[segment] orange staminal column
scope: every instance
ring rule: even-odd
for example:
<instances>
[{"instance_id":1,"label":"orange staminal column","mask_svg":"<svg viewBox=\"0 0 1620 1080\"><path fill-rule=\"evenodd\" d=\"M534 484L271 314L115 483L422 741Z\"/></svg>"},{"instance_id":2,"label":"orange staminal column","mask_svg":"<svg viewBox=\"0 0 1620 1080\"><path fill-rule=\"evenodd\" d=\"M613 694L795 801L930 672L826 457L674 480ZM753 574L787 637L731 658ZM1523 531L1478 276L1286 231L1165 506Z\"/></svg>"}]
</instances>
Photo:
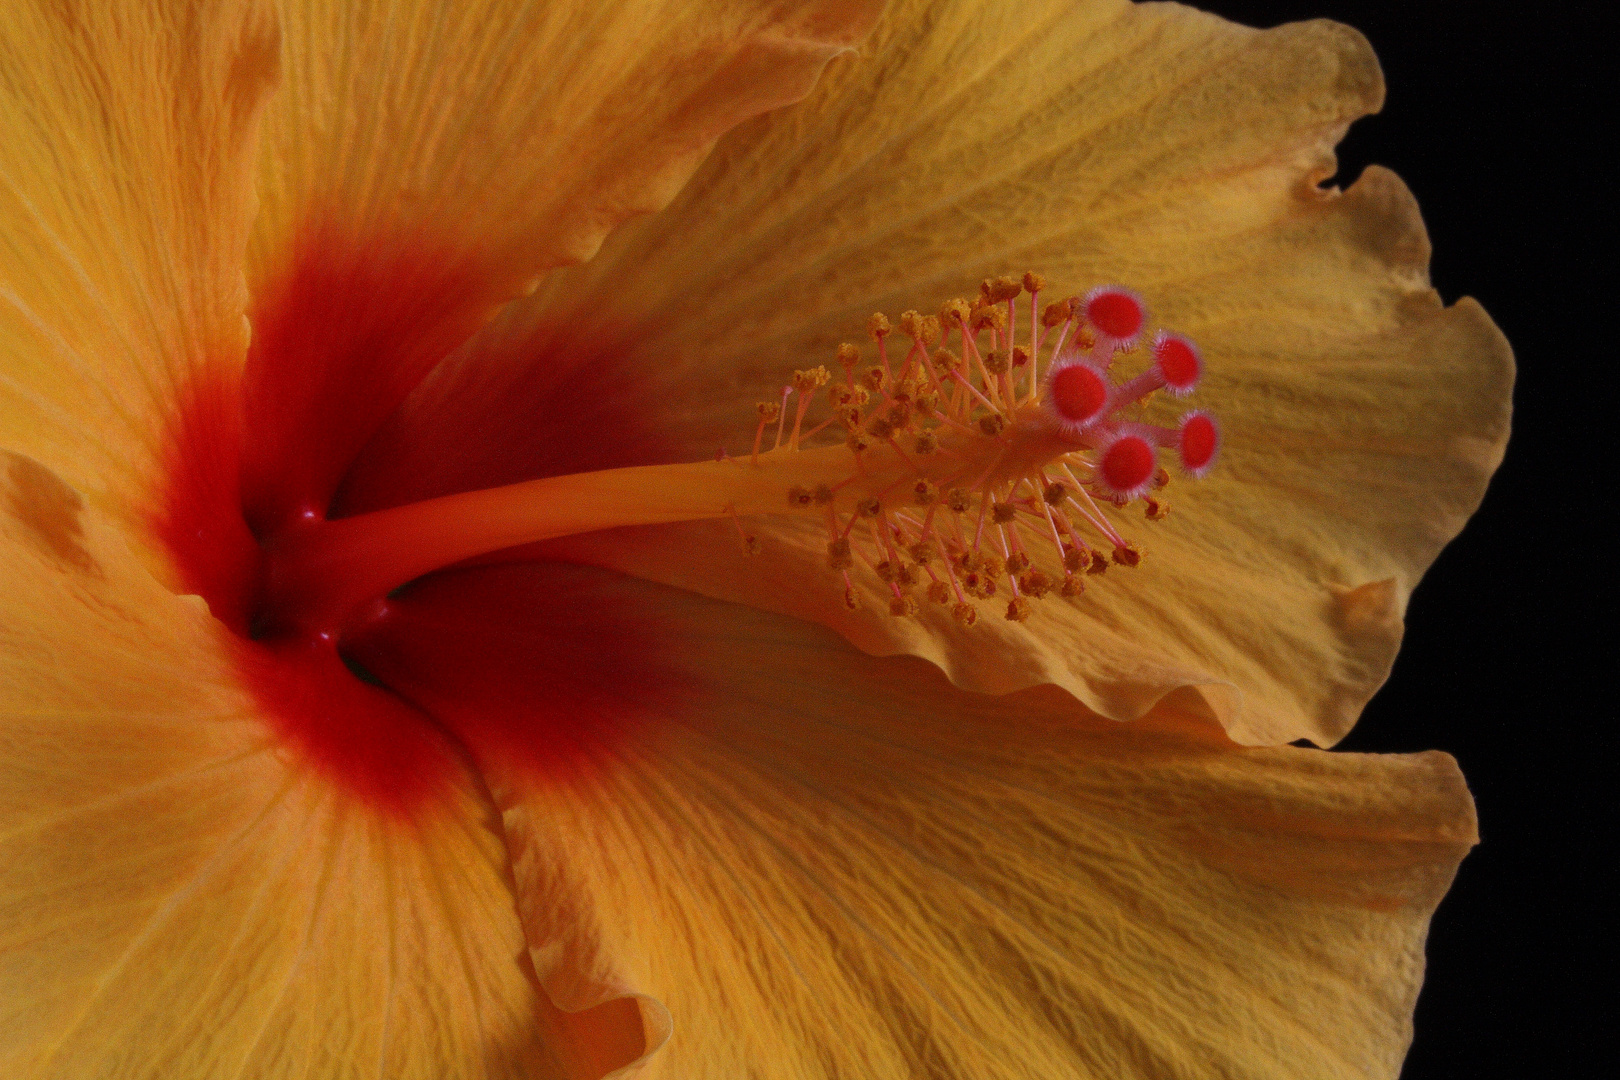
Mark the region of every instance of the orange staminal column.
<instances>
[{"instance_id":1,"label":"orange staminal column","mask_svg":"<svg viewBox=\"0 0 1620 1080\"><path fill-rule=\"evenodd\" d=\"M339 626L361 606L426 573L490 552L562 536L620 527L733 516L751 517L785 510L783 493L793 487L843 482L852 470L851 454L842 446L803 452L783 450L761 455L758 464L732 459L684 464L635 467L552 477L507 486L452 495L347 518L311 521L283 530L266 543L267 616L283 628L331 629ZM873 470L866 483L892 482L902 471L898 466Z\"/></svg>"}]
</instances>

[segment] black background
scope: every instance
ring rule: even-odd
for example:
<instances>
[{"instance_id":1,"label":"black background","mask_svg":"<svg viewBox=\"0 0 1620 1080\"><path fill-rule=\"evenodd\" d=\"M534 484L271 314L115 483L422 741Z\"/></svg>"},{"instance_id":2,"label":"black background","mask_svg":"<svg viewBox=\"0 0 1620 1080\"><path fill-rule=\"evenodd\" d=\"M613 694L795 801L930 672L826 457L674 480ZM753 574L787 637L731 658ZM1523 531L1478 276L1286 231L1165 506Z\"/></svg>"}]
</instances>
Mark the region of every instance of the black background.
<instances>
[{"instance_id":1,"label":"black background","mask_svg":"<svg viewBox=\"0 0 1620 1080\"><path fill-rule=\"evenodd\" d=\"M1457 756L1478 802L1482 837L1434 919L1414 1043L1402 1079L1619 1077L1613 985L1614 893L1612 700L1594 691L1617 667L1613 631L1596 620L1610 609L1608 560L1597 559L1615 489L1610 462L1597 453L1597 433L1614 424L1597 416L1604 371L1620 362L1611 313L1613 213L1597 158L1617 145L1613 103L1604 107L1596 60L1616 39L1598 20L1606 5L1486 5L1426 0L1199 0L1195 5L1254 27L1324 16L1355 26L1370 39L1384 68L1389 93L1382 114L1355 123L1339 151L1341 184L1349 184L1370 162L1390 166L1414 189L1433 242L1432 281L1447 304L1467 294L1479 299L1513 344L1519 368L1513 440L1479 514L1443 554L1411 598L1405 643L1392 676L1341 749L1385 752L1440 748Z\"/></svg>"}]
</instances>

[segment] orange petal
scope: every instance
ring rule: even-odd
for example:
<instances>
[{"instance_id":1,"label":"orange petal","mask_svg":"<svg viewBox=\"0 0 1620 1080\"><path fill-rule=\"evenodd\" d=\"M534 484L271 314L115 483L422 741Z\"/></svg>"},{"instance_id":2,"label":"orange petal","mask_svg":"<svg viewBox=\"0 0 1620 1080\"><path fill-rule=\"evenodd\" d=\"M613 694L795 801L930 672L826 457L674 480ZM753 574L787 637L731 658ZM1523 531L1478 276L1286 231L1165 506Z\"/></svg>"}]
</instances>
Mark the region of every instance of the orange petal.
<instances>
[{"instance_id":1,"label":"orange petal","mask_svg":"<svg viewBox=\"0 0 1620 1080\"><path fill-rule=\"evenodd\" d=\"M1378 107L1384 90L1376 62L1360 35L1329 22L1300 23L1261 33L1174 6L1047 3L981 11L969 4L930 5L926 20L904 5L878 28L863 60L834 71L807 102L730 137L670 209L617 235L589 265L557 274L426 385L377 446L410 461L417 486L506 482L505 463L559 471L748 450L755 401L773 399L792 368L829 361L838 340L862 341L869 312L932 307L992 274L1044 271L1056 297L1114 280L1138 288L1158 321L1192 336L1207 354L1209 375L1195 400L1222 418L1226 450L1210 481L1172 487L1170 520L1126 526L1150 553L1141 568L1099 579L1075 605L1051 598L1027 624L956 629L944 611L896 621L876 588L854 615L842 605L842 583L823 567L824 532L811 521L762 527L767 558L743 560L728 522L620 531L552 547L554 553L826 623L869 652L925 655L963 686L996 693L1051 680L1106 716L1135 718L1176 687L1195 686L1232 737L1247 744L1339 739L1390 670L1410 589L1477 504L1507 438L1512 356L1498 331L1472 300L1445 308L1427 284L1427 240L1412 197L1391 173L1373 168L1345 193L1316 187L1333 169L1331 147L1351 120ZM486 426L468 421L466 398L498 400ZM464 444L493 430L501 460Z\"/></svg>"},{"instance_id":2,"label":"orange petal","mask_svg":"<svg viewBox=\"0 0 1620 1080\"><path fill-rule=\"evenodd\" d=\"M741 120L804 96L829 58L851 47L870 26L876 5L862 0L828 0L784 10L728 0L524 5L406 0L359 6L334 0L302 0L284 5L285 88L270 109L260 170L263 212L253 243L254 272L261 277L288 255L287 247L313 222L367 241L431 236L453 256L474 257L493 278L491 290L516 290L544 269L589 257L620 220L665 205L723 132Z\"/></svg>"},{"instance_id":3,"label":"orange petal","mask_svg":"<svg viewBox=\"0 0 1620 1080\"><path fill-rule=\"evenodd\" d=\"M1212 725L1166 707L1128 726L1090 716L1054 686L996 698L963 692L916 658L870 658L815 625L584 568L536 564L451 573L409 589L368 657L467 739L503 811L530 949L547 988L625 984L666 1004L674 1030L645 1076L1031 1077L1036 1076L1396 1076L1409 1039L1427 921L1475 836L1472 803L1447 755L1373 756L1235 746ZM499 688L453 658L486 649L527 657L530 686ZM558 702L592 760L559 770L553 741L523 749L523 730L556 732ZM469 599L469 583L510 600L503 611ZM610 683L579 673L616 670Z\"/></svg>"},{"instance_id":4,"label":"orange petal","mask_svg":"<svg viewBox=\"0 0 1620 1080\"><path fill-rule=\"evenodd\" d=\"M240 365L245 342L241 258L252 216L251 162L260 106L277 78L277 30L269 4L245 0L203 5L113 1L73 6L22 0L8 6L0 31L6 76L0 83L0 130L6 132L0 182L0 441L45 463L93 497L144 495L161 458L162 418L173 412L178 387L205 364ZM102 500L121 515L136 512L128 498Z\"/></svg>"},{"instance_id":5,"label":"orange petal","mask_svg":"<svg viewBox=\"0 0 1620 1080\"><path fill-rule=\"evenodd\" d=\"M255 340L245 389L248 413L261 431L244 464L246 499L265 514L296 514L307 501L324 508L357 451L426 371L471 334L494 310L552 267L590 257L609 230L626 218L664 206L725 131L748 117L803 97L829 59L858 41L873 19L877 0L819 0L815 4L766 6L747 0L513 4L498 0L404 0L359 6L344 0L302 0L285 10L285 86L268 111L258 179L263 208L249 251Z\"/></svg>"},{"instance_id":6,"label":"orange petal","mask_svg":"<svg viewBox=\"0 0 1620 1080\"><path fill-rule=\"evenodd\" d=\"M199 599L168 593L130 556L118 530L52 473L27 457L0 454L0 750L0 1030L0 1073L7 1077L375 1076L598 1077L619 1060L593 1062L585 1036L641 1040L641 1027L614 1013L563 1014L539 991L526 959L494 812L463 768L441 801L408 820L375 813L286 756L234 678L218 626Z\"/></svg>"}]
</instances>

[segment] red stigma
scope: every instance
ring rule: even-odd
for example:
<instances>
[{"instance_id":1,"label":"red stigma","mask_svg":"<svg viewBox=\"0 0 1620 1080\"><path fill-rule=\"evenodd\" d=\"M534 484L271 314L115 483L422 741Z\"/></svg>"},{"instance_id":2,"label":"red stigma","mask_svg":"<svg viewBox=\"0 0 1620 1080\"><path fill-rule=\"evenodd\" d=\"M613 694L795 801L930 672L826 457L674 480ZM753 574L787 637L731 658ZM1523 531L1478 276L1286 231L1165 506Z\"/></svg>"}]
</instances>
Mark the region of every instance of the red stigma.
<instances>
[{"instance_id":1,"label":"red stigma","mask_svg":"<svg viewBox=\"0 0 1620 1080\"><path fill-rule=\"evenodd\" d=\"M1219 445L1219 432L1213 418L1203 412L1193 412L1184 417L1180 426L1179 447L1182 466L1191 476L1202 476L1212 465Z\"/></svg>"},{"instance_id":2,"label":"red stigma","mask_svg":"<svg viewBox=\"0 0 1620 1080\"><path fill-rule=\"evenodd\" d=\"M1056 370L1051 378L1050 395L1052 406L1061 419L1075 425L1089 424L1101 416L1107 404L1109 392L1108 382L1100 372L1086 364L1071 364Z\"/></svg>"},{"instance_id":3,"label":"red stigma","mask_svg":"<svg viewBox=\"0 0 1620 1080\"><path fill-rule=\"evenodd\" d=\"M1105 337L1119 341L1130 341L1140 332L1145 318L1145 310L1141 301L1131 292L1115 286L1106 286L1094 290L1087 298L1085 308L1087 320Z\"/></svg>"},{"instance_id":4,"label":"red stigma","mask_svg":"<svg viewBox=\"0 0 1620 1080\"><path fill-rule=\"evenodd\" d=\"M1103 450L1098 469L1099 476L1108 488L1119 495L1133 497L1143 491L1153 476L1156 466L1154 449L1145 439L1136 435L1126 435L1117 439Z\"/></svg>"},{"instance_id":5,"label":"red stigma","mask_svg":"<svg viewBox=\"0 0 1620 1080\"><path fill-rule=\"evenodd\" d=\"M1200 378L1202 369L1201 357L1193 344L1181 335L1161 332L1154 344L1155 363L1168 389L1177 397L1192 391Z\"/></svg>"}]
</instances>

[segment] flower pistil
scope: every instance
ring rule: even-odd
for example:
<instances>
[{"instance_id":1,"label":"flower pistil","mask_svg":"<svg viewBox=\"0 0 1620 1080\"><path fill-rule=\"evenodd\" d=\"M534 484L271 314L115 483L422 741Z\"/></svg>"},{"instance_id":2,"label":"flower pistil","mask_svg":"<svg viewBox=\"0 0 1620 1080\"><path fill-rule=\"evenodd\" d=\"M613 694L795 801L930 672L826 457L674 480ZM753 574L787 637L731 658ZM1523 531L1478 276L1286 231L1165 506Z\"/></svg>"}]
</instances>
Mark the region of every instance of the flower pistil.
<instances>
[{"instance_id":1,"label":"flower pistil","mask_svg":"<svg viewBox=\"0 0 1620 1080\"><path fill-rule=\"evenodd\" d=\"M816 514L825 522L827 565L842 578L847 604L859 605L851 572L869 572L884 584L894 616L916 614L915 586L968 626L979 618L972 601L1007 595L1006 618L1022 622L1049 591L1071 598L1084 590L1083 576L1139 563L1143 550L1113 520L1122 508L1141 499L1147 520L1163 520L1169 505L1157 494L1169 481L1158 451L1174 449L1186 474L1201 477L1212 465L1220 436L1211 416L1195 409L1169 427L1146 422L1143 407L1159 389L1179 398L1194 390L1202 374L1204 360L1190 339L1164 330L1152 336L1146 370L1120 381L1113 372L1144 341L1146 305L1131 291L1111 285L1040 306L1041 277L986 279L974 301L950 300L932 317L908 310L898 323L911 345L898 359L891 355L889 318L875 314L867 324L878 362L862 369L860 348L846 342L835 353L842 379L823 366L795 371L778 400L760 402L748 457L557 476L286 529L267 544L267 587L280 619L296 626L340 625L364 604L425 573L497 550L606 528L730 516L749 552L761 551L758 535L743 522L786 510ZM825 387L831 416L807 427L807 415Z\"/></svg>"}]
</instances>

